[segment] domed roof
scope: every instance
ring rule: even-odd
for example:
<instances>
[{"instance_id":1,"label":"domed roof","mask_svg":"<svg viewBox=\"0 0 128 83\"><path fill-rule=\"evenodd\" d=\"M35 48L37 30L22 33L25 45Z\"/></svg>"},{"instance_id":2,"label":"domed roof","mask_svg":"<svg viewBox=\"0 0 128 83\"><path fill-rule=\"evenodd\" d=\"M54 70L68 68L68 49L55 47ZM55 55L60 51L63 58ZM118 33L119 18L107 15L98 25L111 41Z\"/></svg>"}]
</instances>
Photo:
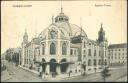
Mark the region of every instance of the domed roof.
<instances>
[{"instance_id":1,"label":"domed roof","mask_svg":"<svg viewBox=\"0 0 128 83\"><path fill-rule=\"evenodd\" d=\"M67 31L68 34L72 34L72 31L69 23L67 22L58 22L54 24L56 25L60 28L62 28L66 31Z\"/></svg>"},{"instance_id":2,"label":"domed roof","mask_svg":"<svg viewBox=\"0 0 128 83\"><path fill-rule=\"evenodd\" d=\"M78 26L74 24L70 24L70 25L72 32L72 36L77 36L81 34L86 37L87 37L87 35L83 29L82 28L82 32L81 33L81 28Z\"/></svg>"}]
</instances>

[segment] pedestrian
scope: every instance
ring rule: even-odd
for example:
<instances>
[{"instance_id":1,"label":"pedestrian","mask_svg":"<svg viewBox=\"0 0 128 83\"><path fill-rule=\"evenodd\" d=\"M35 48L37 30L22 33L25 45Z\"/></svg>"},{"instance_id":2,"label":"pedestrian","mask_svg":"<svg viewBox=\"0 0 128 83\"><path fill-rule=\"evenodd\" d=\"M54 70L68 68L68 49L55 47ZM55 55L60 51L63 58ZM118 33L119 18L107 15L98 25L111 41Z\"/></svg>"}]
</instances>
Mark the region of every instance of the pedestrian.
<instances>
[{"instance_id":1,"label":"pedestrian","mask_svg":"<svg viewBox=\"0 0 128 83\"><path fill-rule=\"evenodd\" d=\"M69 71L69 76L70 78L71 71Z\"/></svg>"}]
</instances>

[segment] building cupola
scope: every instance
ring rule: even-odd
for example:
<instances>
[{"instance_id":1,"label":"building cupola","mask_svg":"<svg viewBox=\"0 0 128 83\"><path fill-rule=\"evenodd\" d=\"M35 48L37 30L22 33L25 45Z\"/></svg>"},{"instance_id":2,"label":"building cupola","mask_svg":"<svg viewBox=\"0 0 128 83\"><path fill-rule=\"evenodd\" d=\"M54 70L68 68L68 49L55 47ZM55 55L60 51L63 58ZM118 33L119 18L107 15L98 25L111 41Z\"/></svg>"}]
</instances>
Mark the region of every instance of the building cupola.
<instances>
[{"instance_id":1,"label":"building cupola","mask_svg":"<svg viewBox=\"0 0 128 83\"><path fill-rule=\"evenodd\" d=\"M63 8L61 6L61 12L59 13L60 14L55 17L55 22L68 22L69 21L69 17L64 14L63 12Z\"/></svg>"}]
</instances>

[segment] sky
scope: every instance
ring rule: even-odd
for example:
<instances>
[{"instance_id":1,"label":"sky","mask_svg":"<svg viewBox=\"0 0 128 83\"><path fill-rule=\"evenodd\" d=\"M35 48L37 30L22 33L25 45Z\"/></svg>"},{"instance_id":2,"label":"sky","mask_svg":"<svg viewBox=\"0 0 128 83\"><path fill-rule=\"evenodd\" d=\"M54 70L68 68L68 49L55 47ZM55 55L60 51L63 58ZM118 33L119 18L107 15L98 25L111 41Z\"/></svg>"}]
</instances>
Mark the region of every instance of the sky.
<instances>
[{"instance_id":1,"label":"sky","mask_svg":"<svg viewBox=\"0 0 128 83\"><path fill-rule=\"evenodd\" d=\"M5 52L7 48L13 48L21 46L21 44L23 40L23 36L25 32L25 27L27 30L27 31L29 38L29 42L34 36L35 38L35 33L39 34L47 27L52 23L52 16L56 17L60 12L61 6L61 2L59 1L19 1L21 2L15 1L2 1L1 8L2 13L1 14L1 53ZM69 17L69 21L71 24L75 24L79 26L80 26L80 17L81 19L81 23L82 27L86 33L89 39L96 40L98 37L98 32L102 23L103 24L103 28L105 31L105 36L108 40L109 45L110 44L125 43L127 42L127 22L126 13L127 9L126 4L126 0L121 1L121 0L115 1L117 0L109 1L94 1L90 0L92 1L64 1L62 2L63 12ZM22 7L16 7L16 5L22 5ZM28 5L27 6L27 7L24 6Z\"/></svg>"}]
</instances>

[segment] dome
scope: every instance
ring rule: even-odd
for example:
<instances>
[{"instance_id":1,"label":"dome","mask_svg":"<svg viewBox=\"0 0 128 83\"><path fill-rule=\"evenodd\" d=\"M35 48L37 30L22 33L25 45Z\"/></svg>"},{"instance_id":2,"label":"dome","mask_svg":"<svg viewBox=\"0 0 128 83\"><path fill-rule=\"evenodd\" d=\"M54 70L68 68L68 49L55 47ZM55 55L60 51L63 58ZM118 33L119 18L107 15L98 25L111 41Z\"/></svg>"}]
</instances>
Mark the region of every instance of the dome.
<instances>
[{"instance_id":1,"label":"dome","mask_svg":"<svg viewBox=\"0 0 128 83\"><path fill-rule=\"evenodd\" d=\"M67 22L59 22L54 24L58 26L58 28L63 28L68 34L72 34L72 31L69 23Z\"/></svg>"},{"instance_id":2,"label":"dome","mask_svg":"<svg viewBox=\"0 0 128 83\"><path fill-rule=\"evenodd\" d=\"M87 35L83 29L82 28L82 32L81 33L81 28L78 26L74 24L70 24L71 29L72 33L72 36L77 36L81 34L86 37L87 37Z\"/></svg>"}]
</instances>

